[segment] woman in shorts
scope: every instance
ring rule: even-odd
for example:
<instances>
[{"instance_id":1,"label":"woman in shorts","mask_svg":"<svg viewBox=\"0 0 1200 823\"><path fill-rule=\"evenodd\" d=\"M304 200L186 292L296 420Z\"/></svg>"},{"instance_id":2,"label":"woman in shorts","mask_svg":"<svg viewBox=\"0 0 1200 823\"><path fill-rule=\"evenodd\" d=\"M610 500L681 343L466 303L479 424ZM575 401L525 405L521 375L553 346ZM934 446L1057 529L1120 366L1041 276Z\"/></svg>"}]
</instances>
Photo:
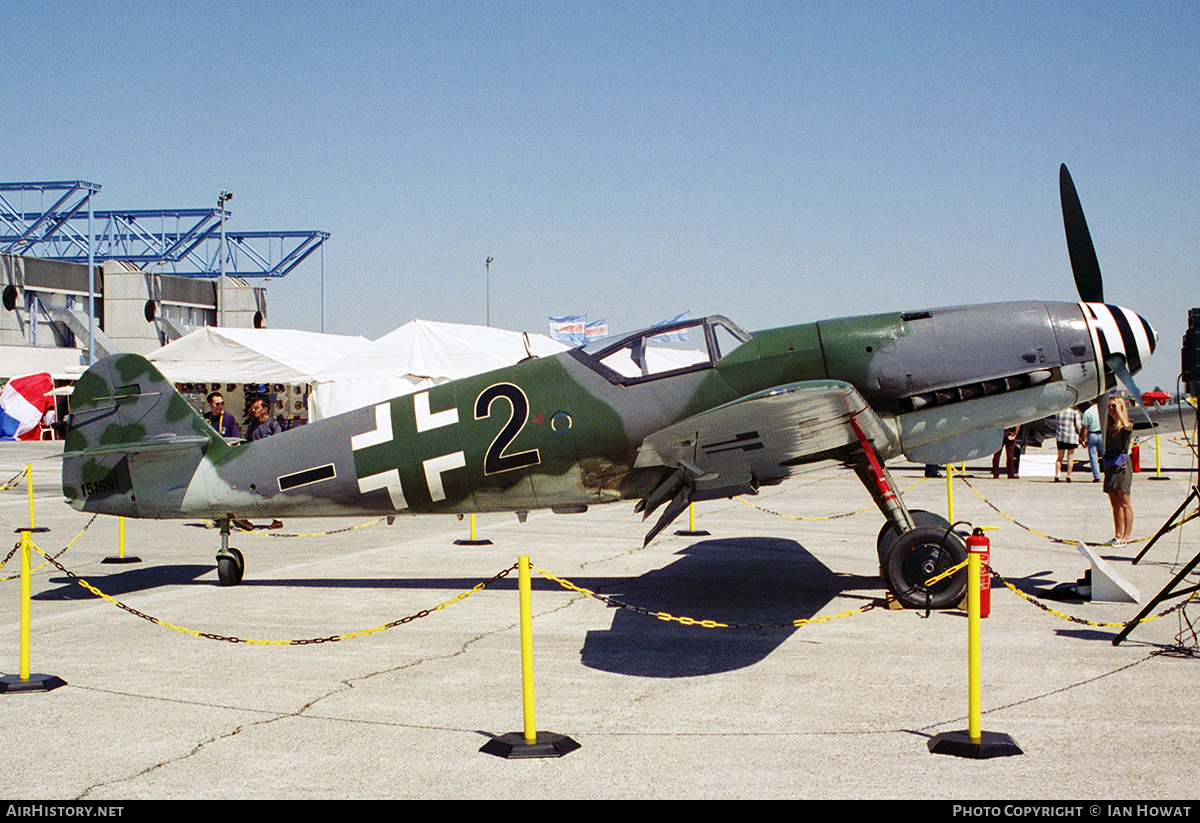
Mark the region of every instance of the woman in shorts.
<instances>
[{"instance_id":1,"label":"woman in shorts","mask_svg":"<svg viewBox=\"0 0 1200 823\"><path fill-rule=\"evenodd\" d=\"M1109 543L1115 545L1123 545L1129 542L1133 519L1131 499L1132 470L1129 457L1133 426L1129 416L1125 400L1115 397L1109 400L1107 424L1105 434L1105 454L1103 459L1104 481L1103 490L1109 496L1113 511L1114 537Z\"/></svg>"}]
</instances>

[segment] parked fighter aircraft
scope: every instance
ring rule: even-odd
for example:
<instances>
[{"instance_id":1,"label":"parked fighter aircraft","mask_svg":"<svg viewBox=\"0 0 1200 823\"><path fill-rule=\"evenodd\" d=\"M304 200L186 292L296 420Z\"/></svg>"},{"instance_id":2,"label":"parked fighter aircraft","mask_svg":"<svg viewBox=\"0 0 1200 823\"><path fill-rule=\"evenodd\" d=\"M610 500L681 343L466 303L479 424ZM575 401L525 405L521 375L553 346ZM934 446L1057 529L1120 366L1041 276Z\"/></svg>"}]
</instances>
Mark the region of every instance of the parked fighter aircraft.
<instances>
[{"instance_id":1,"label":"parked fighter aircraft","mask_svg":"<svg viewBox=\"0 0 1200 823\"><path fill-rule=\"evenodd\" d=\"M1117 376L1137 371L1153 350L1157 335L1146 321L1127 309L1104 304L1098 266L1074 188L1064 166L1060 174L1067 239L1082 303L1022 302L897 312L808 323L749 334L721 315L674 323L452 382L324 420L252 443L225 442L145 358L119 354L90 367L74 388L64 450L63 493L75 509L140 518L213 518L223 526L218 575L226 586L241 582L245 559L227 544L231 518L525 511L539 507L574 513L594 504L634 498L644 518L666 504L647 542L694 501L748 494L819 463L837 462L855 470L886 519L877 544L885 583L905 605L944 607L960 600L966 573L926 586L929 577L966 557L963 543L938 516L906 508L884 462L902 454L919 463L957 462L996 452L1004 427L1035 420L1108 390Z\"/></svg>"}]
</instances>

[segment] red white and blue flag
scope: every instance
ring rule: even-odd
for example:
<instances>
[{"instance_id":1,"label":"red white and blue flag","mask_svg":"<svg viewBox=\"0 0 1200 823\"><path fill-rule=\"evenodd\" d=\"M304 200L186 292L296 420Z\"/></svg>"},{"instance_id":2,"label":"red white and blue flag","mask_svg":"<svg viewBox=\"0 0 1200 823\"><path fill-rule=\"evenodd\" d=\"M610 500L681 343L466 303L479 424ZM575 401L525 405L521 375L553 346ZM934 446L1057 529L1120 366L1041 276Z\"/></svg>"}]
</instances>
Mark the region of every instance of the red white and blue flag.
<instances>
[{"instance_id":1,"label":"red white and blue flag","mask_svg":"<svg viewBox=\"0 0 1200 823\"><path fill-rule=\"evenodd\" d=\"M50 373L13 377L0 391L0 440L36 440L40 438L40 425L46 413L54 409L54 397L48 394L54 387Z\"/></svg>"}]
</instances>

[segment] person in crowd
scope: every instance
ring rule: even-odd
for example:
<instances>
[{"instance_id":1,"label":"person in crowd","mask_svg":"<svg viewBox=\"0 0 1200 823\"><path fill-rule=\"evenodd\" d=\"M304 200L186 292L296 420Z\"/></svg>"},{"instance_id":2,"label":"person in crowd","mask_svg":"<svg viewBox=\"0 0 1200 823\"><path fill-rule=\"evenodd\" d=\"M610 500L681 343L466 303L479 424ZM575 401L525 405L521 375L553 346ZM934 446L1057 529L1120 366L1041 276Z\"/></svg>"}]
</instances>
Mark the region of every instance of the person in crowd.
<instances>
[{"instance_id":1,"label":"person in crowd","mask_svg":"<svg viewBox=\"0 0 1200 823\"><path fill-rule=\"evenodd\" d=\"M1082 416L1083 425L1093 482L1099 482L1101 478L1100 465L1100 458L1103 452L1104 433L1100 418L1100 410L1099 401L1095 401L1088 405Z\"/></svg>"},{"instance_id":2,"label":"person in crowd","mask_svg":"<svg viewBox=\"0 0 1200 823\"><path fill-rule=\"evenodd\" d=\"M1005 454L1005 462L1008 479L1015 479L1017 475L1017 439L1019 427L1011 427L1003 430L1002 448L993 455L992 464L992 470L993 478L998 479L1000 475L1000 462L1001 454Z\"/></svg>"},{"instance_id":3,"label":"person in crowd","mask_svg":"<svg viewBox=\"0 0 1200 823\"><path fill-rule=\"evenodd\" d=\"M247 434L247 440L256 441L265 437L281 433L282 428L278 420L271 416L266 399L262 397L256 397L251 404L250 409L251 421Z\"/></svg>"},{"instance_id":4,"label":"person in crowd","mask_svg":"<svg viewBox=\"0 0 1200 823\"><path fill-rule=\"evenodd\" d=\"M1113 545L1124 545L1129 542L1133 523L1133 512L1131 500L1132 468L1129 456L1133 427L1125 401L1117 396L1109 399L1108 422L1105 432L1104 477L1103 491L1109 496L1113 511L1114 529L1114 538L1109 542Z\"/></svg>"},{"instance_id":5,"label":"person in crowd","mask_svg":"<svg viewBox=\"0 0 1200 823\"><path fill-rule=\"evenodd\" d=\"M1060 411L1056 416L1056 426L1057 456L1055 467L1054 482L1060 482L1060 470L1065 458L1066 468L1066 482L1071 482L1074 449L1079 446L1082 423L1081 415L1078 409L1072 407Z\"/></svg>"},{"instance_id":6,"label":"person in crowd","mask_svg":"<svg viewBox=\"0 0 1200 823\"><path fill-rule=\"evenodd\" d=\"M223 395L219 392L213 391L206 396L211 411L204 417L222 437L235 439L239 437L239 427L233 414L225 410L225 403Z\"/></svg>"}]
</instances>

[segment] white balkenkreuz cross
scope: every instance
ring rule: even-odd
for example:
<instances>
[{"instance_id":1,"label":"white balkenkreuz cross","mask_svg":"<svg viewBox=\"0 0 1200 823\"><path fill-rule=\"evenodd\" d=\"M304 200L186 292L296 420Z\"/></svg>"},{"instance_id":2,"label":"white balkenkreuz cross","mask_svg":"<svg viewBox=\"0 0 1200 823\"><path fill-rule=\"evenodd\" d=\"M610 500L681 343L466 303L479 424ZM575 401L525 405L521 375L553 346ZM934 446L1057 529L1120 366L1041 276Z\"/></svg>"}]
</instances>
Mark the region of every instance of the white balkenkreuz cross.
<instances>
[{"instance_id":1,"label":"white balkenkreuz cross","mask_svg":"<svg viewBox=\"0 0 1200 823\"><path fill-rule=\"evenodd\" d=\"M465 454L462 450L424 460L422 464L431 500L436 502L447 499L441 476L445 471L466 467ZM352 450L357 451L394 440L391 418L391 401L375 406L375 429L351 437ZM428 392L422 392L414 395L414 409L416 432L421 433L444 426L458 424L457 409L453 408L431 414ZM408 507L400 480L399 470L395 468L358 479L360 493L386 488L395 509L399 511Z\"/></svg>"}]
</instances>

